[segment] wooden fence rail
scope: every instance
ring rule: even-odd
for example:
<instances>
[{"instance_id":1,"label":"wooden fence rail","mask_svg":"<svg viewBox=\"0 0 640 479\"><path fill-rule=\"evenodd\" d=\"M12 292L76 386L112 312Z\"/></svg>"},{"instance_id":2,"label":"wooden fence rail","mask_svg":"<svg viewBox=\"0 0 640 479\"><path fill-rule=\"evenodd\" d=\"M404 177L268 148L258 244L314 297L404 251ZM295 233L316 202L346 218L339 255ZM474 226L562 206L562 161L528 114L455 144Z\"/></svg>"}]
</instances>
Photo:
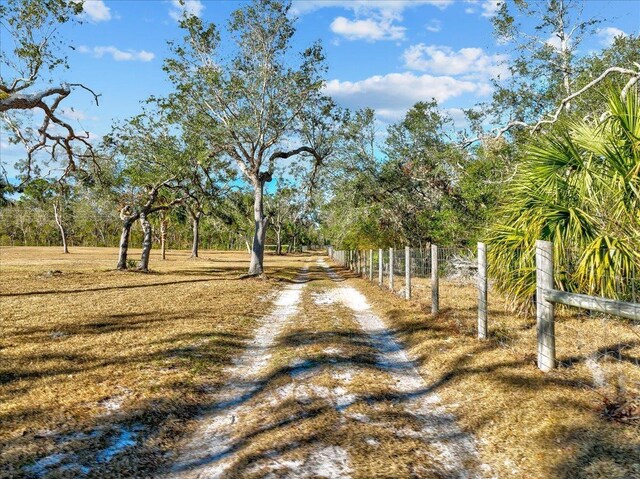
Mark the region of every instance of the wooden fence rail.
<instances>
[{"instance_id":1,"label":"wooden fence rail","mask_svg":"<svg viewBox=\"0 0 640 479\"><path fill-rule=\"evenodd\" d=\"M556 367L556 346L554 304L561 304L620 317L640 322L640 304L563 291L554 289L554 276L553 243L546 241L537 241L535 253L536 261L536 317L537 339L537 366L543 371L549 371ZM489 336L488 307L487 245L479 242L477 252L477 288L478 296L477 335L478 339L485 339ZM374 275L373 248L366 251L353 250L337 251L330 247L330 256L343 266L354 270L373 281ZM426 254L420 250L417 257L422 261L419 270L424 277L431 276L431 310L434 315L439 312L439 266L438 262L439 250L437 245L432 245ZM384 256L385 250L378 248L378 285L383 286L385 267L388 268L388 288L394 292L394 266L401 272L402 256L395 257L396 250L392 247L388 249L387 262ZM412 296L412 267L419 268L412 261L412 249L405 245L404 264L404 277L405 281L404 298L410 300ZM398 265L393 261L398 260Z\"/></svg>"}]
</instances>

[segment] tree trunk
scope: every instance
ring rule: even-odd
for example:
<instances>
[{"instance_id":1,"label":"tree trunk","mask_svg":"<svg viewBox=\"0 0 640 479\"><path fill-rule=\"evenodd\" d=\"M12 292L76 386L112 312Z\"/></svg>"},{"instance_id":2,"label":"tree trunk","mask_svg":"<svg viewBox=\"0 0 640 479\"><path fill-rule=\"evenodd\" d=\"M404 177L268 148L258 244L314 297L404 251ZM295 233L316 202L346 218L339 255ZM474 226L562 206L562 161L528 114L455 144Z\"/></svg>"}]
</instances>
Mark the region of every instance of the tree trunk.
<instances>
[{"instance_id":1,"label":"tree trunk","mask_svg":"<svg viewBox=\"0 0 640 479\"><path fill-rule=\"evenodd\" d=\"M192 218L193 240L192 249L192 253L191 258L198 258L199 240L199 222L201 217L201 213L199 212Z\"/></svg>"},{"instance_id":2,"label":"tree trunk","mask_svg":"<svg viewBox=\"0 0 640 479\"><path fill-rule=\"evenodd\" d=\"M281 233L281 227L279 227L275 229L276 235L277 244L276 245L276 254L281 256L282 252Z\"/></svg>"},{"instance_id":3,"label":"tree trunk","mask_svg":"<svg viewBox=\"0 0 640 479\"><path fill-rule=\"evenodd\" d=\"M130 231L134 220L124 220L123 223L122 230L119 247L119 258L117 266L117 270L127 270L127 261L128 247L130 235Z\"/></svg>"},{"instance_id":4,"label":"tree trunk","mask_svg":"<svg viewBox=\"0 0 640 479\"><path fill-rule=\"evenodd\" d=\"M67 243L67 239L65 230L63 225L61 216L59 212L57 203L54 202L53 206L54 208L54 213L55 221L60 231L62 240L63 253L68 254L69 252Z\"/></svg>"},{"instance_id":5,"label":"tree trunk","mask_svg":"<svg viewBox=\"0 0 640 479\"><path fill-rule=\"evenodd\" d=\"M151 225L146 216L146 213L140 213L140 223L142 227L143 231L143 235L142 252L140 261L138 267L139 271L148 272L149 259L152 246L152 230Z\"/></svg>"},{"instance_id":6,"label":"tree trunk","mask_svg":"<svg viewBox=\"0 0 640 479\"><path fill-rule=\"evenodd\" d=\"M263 192L264 184L266 180L261 177L254 180L254 218L255 230L251 254L251 260L249 270L249 274L254 275L260 275L264 272L263 268L264 252L266 233L266 227L269 219L264 216L263 202Z\"/></svg>"},{"instance_id":7,"label":"tree trunk","mask_svg":"<svg viewBox=\"0 0 640 479\"><path fill-rule=\"evenodd\" d=\"M166 218L165 211L160 212L161 217L160 226L160 234L161 250L161 254L162 260L166 260L166 250L167 230L168 222Z\"/></svg>"}]
</instances>

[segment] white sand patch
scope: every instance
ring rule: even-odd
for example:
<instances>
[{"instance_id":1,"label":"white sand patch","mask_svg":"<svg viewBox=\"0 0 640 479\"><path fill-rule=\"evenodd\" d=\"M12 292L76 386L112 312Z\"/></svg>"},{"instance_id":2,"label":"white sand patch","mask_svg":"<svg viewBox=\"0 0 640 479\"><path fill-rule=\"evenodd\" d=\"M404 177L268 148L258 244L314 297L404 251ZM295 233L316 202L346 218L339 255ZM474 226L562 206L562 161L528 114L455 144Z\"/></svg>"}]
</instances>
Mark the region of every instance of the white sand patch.
<instances>
[{"instance_id":1,"label":"white sand patch","mask_svg":"<svg viewBox=\"0 0 640 479\"><path fill-rule=\"evenodd\" d=\"M32 465L24 468L25 472L33 476L42 477L54 471L61 473L73 473L75 477L87 475L91 472L91 467L75 462L79 459L76 454L66 453L55 453L39 460ZM108 441L108 446L97 453L95 457L95 463L108 463L116 456L128 448L137 444L136 438L144 428L140 425L135 425L131 428L125 427L119 427L116 434ZM89 433L81 432L75 432L60 436L55 440L58 446L63 447L67 444L74 441L84 441L95 438L104 434L104 430L96 429Z\"/></svg>"},{"instance_id":2,"label":"white sand patch","mask_svg":"<svg viewBox=\"0 0 640 479\"><path fill-rule=\"evenodd\" d=\"M104 400L99 403L101 407L105 409L108 412L112 412L116 411L120 409L125 400L125 396L119 396Z\"/></svg>"},{"instance_id":3,"label":"white sand patch","mask_svg":"<svg viewBox=\"0 0 640 479\"><path fill-rule=\"evenodd\" d=\"M354 374L354 370L351 368L338 366L331 374L333 378L337 381L342 382L348 384L353 381Z\"/></svg>"},{"instance_id":4,"label":"white sand patch","mask_svg":"<svg viewBox=\"0 0 640 479\"><path fill-rule=\"evenodd\" d=\"M50 468L59 464L66 458L70 455L67 454L57 453L45 457L36 461L33 465L25 467L24 470L30 474L40 477L44 476Z\"/></svg>"},{"instance_id":5,"label":"white sand patch","mask_svg":"<svg viewBox=\"0 0 640 479\"><path fill-rule=\"evenodd\" d=\"M202 426L192 439L172 468L172 473L167 476L173 478L204 478L211 479L220 478L233 463L233 455L238 423L243 414L248 413L245 401L258 391L261 386L260 374L268 364L272 356L271 349L286 323L298 310L307 270L306 265L295 283L284 288L274 300L275 309L260 320L261 324L245 352L226 369L230 379L218 394L218 407L202 419Z\"/></svg>"},{"instance_id":6,"label":"white sand patch","mask_svg":"<svg viewBox=\"0 0 640 479\"><path fill-rule=\"evenodd\" d=\"M307 461L298 468L294 475L287 476L293 479L312 478L320 477L330 479L349 479L352 470L349 464L349 458L346 450L337 446L328 446L326 447L317 449L310 454Z\"/></svg>"},{"instance_id":7,"label":"white sand patch","mask_svg":"<svg viewBox=\"0 0 640 479\"><path fill-rule=\"evenodd\" d=\"M271 406L276 406L288 399L293 399L303 404L307 404L315 399L321 399L327 402L338 411L342 412L357 401L357 395L349 393L348 390L340 386L332 388L311 383L302 383L293 381L283 386L279 387L268 399Z\"/></svg>"},{"instance_id":8,"label":"white sand patch","mask_svg":"<svg viewBox=\"0 0 640 479\"><path fill-rule=\"evenodd\" d=\"M247 470L247 474L251 476L259 474L266 479L278 478L287 479L308 479L312 478L341 479L350 479L352 470L350 466L347 451L337 446L318 446L307 452L305 460L267 459L256 464ZM273 456L279 455L275 450Z\"/></svg>"},{"instance_id":9,"label":"white sand patch","mask_svg":"<svg viewBox=\"0 0 640 479\"><path fill-rule=\"evenodd\" d=\"M350 413L346 415L346 416L359 422L366 423L370 423L371 419L367 415L360 413Z\"/></svg>"},{"instance_id":10,"label":"white sand patch","mask_svg":"<svg viewBox=\"0 0 640 479\"><path fill-rule=\"evenodd\" d=\"M592 375L593 381L596 388L602 388L606 386L606 381L605 377L604 372L598 362L596 355L591 355L586 359L585 364Z\"/></svg>"},{"instance_id":11,"label":"white sand patch","mask_svg":"<svg viewBox=\"0 0 640 479\"><path fill-rule=\"evenodd\" d=\"M455 478L477 477L471 472L466 470L464 463L468 460L478 457L472 438L460 430L453 415L447 412L443 406L437 406L441 401L438 395L430 390L426 382L419 373L407 354L388 329L382 319L373 312L365 296L353 287L345 286L331 291L336 301L350 308L354 313L354 317L364 331L369 334L372 344L378 351L377 365L388 372L394 380L396 392L402 396L402 404L406 411L420 419L423 426L419 436L425 441L433 445L439 450L442 463L450 477ZM341 278L322 261L321 265L330 277L336 281ZM400 432L406 434L408 430Z\"/></svg>"},{"instance_id":12,"label":"white sand patch","mask_svg":"<svg viewBox=\"0 0 640 479\"><path fill-rule=\"evenodd\" d=\"M108 447L98 452L96 456L96 462L103 463L111 461L114 457L122 452L126 449L135 445L138 432L142 429L139 425L132 428L121 428L117 434L110 441Z\"/></svg>"},{"instance_id":13,"label":"white sand patch","mask_svg":"<svg viewBox=\"0 0 640 479\"><path fill-rule=\"evenodd\" d=\"M323 352L328 355L341 355L343 352L343 350L339 348L331 347L327 348L325 348Z\"/></svg>"},{"instance_id":14,"label":"white sand patch","mask_svg":"<svg viewBox=\"0 0 640 479\"><path fill-rule=\"evenodd\" d=\"M312 295L313 300L316 305L323 306L335 304L335 299L333 295L329 292L321 292L317 293L315 291Z\"/></svg>"}]
</instances>

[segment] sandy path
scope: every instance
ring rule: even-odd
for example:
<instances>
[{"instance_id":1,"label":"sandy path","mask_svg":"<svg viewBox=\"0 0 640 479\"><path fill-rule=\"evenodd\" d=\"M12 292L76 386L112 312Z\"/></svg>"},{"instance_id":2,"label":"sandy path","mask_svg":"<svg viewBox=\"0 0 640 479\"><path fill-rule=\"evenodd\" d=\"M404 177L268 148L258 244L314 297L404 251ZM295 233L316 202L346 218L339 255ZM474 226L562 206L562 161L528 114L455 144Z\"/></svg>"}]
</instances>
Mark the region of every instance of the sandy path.
<instances>
[{"instance_id":1,"label":"sandy path","mask_svg":"<svg viewBox=\"0 0 640 479\"><path fill-rule=\"evenodd\" d=\"M372 344L378 352L377 364L380 369L388 371L395 386L393 392L404 398L402 405L406 411L420 420L422 424L421 439L436 447L440 453L439 463L446 471L447 477L456 478L477 477L474 473L467 470L466 464L477 462L477 454L472 438L460 430L453 415L449 414L441 404L441 398L432 391L417 370L414 363L396 340L381 318L371 311L371 308L365 296L352 286L341 286L330 291L325 301L330 303L331 299L346 306L353 311L355 318L363 330L370 335ZM318 261L333 281L342 279L323 261ZM485 464L484 469L489 469Z\"/></svg>"},{"instance_id":2,"label":"sandy path","mask_svg":"<svg viewBox=\"0 0 640 479\"><path fill-rule=\"evenodd\" d=\"M304 479L309 478L348 479L355 477L475 478L489 475L488 467L476 474L478 462L473 440L459 429L453 416L447 412L381 318L372 311L366 298L355 288L347 284L322 260L318 260L316 270L324 273L306 289L304 283L290 285L279 294L272 313L264 317L251 345L231 368L229 381L220 394L217 408L203 419L203 424L173 468L170 478L275 478Z\"/></svg>"},{"instance_id":3,"label":"sandy path","mask_svg":"<svg viewBox=\"0 0 640 479\"><path fill-rule=\"evenodd\" d=\"M229 379L216 398L216 408L202 419L202 424L186 448L182 451L179 459L174 465L168 478L219 478L228 469L233 453L234 430L237 424L237 417L246 413L246 402L261 386L260 373L268 363L272 355L271 350L283 326L296 312L305 283L308 266L304 266L302 272L294 284L289 285L281 291L274 301L275 309L260 320L260 326L245 352L235 360L229 371Z\"/></svg>"}]
</instances>

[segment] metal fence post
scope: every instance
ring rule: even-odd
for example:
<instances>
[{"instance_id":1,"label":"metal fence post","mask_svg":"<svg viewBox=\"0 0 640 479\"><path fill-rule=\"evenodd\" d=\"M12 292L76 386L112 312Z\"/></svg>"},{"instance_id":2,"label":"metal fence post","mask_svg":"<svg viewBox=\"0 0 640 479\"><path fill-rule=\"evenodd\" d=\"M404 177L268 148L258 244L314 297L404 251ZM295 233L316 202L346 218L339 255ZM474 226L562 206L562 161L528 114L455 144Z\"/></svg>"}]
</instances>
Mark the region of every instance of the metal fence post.
<instances>
[{"instance_id":1,"label":"metal fence post","mask_svg":"<svg viewBox=\"0 0 640 479\"><path fill-rule=\"evenodd\" d=\"M487 292L488 288L487 271L486 246L483 242L478 242L478 339L487 339Z\"/></svg>"},{"instance_id":2,"label":"metal fence post","mask_svg":"<svg viewBox=\"0 0 640 479\"><path fill-rule=\"evenodd\" d=\"M432 314L437 314L439 310L439 290L438 267L438 249L437 245L433 244L431 246L431 264L432 296Z\"/></svg>"},{"instance_id":3,"label":"metal fence post","mask_svg":"<svg viewBox=\"0 0 640 479\"><path fill-rule=\"evenodd\" d=\"M378 258L379 267L378 276L378 281L380 286L384 285L383 284L383 249L379 247L378 253L379 257Z\"/></svg>"},{"instance_id":4,"label":"metal fence post","mask_svg":"<svg viewBox=\"0 0 640 479\"><path fill-rule=\"evenodd\" d=\"M546 372L554 368L556 359L555 350L554 304L545 299L544 289L552 290L554 286L553 273L553 243L546 241L538 240L536 243L536 306L538 353L538 366L542 371Z\"/></svg>"},{"instance_id":5,"label":"metal fence post","mask_svg":"<svg viewBox=\"0 0 640 479\"><path fill-rule=\"evenodd\" d=\"M370 249L369 252L369 280L372 281L373 281L373 249Z\"/></svg>"},{"instance_id":6,"label":"metal fence post","mask_svg":"<svg viewBox=\"0 0 640 479\"><path fill-rule=\"evenodd\" d=\"M411 251L409 246L405 246L405 299L410 300L411 298Z\"/></svg>"},{"instance_id":7,"label":"metal fence post","mask_svg":"<svg viewBox=\"0 0 640 479\"><path fill-rule=\"evenodd\" d=\"M393 279L394 275L393 269L394 259L394 248L390 246L389 251L389 288L392 292L394 289Z\"/></svg>"}]
</instances>

